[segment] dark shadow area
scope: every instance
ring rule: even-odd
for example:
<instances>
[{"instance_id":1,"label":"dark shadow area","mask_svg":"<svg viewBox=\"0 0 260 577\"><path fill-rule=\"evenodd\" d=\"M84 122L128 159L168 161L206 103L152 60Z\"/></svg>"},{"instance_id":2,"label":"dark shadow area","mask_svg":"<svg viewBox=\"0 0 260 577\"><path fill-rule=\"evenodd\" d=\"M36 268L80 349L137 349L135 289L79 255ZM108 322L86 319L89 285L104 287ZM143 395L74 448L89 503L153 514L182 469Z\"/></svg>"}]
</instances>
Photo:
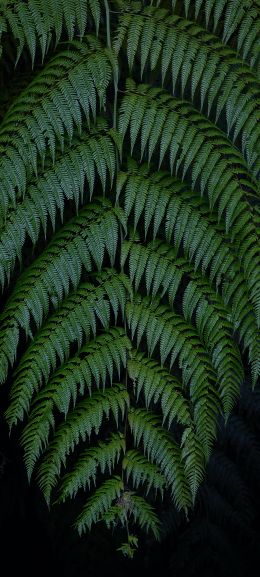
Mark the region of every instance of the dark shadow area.
<instances>
[{"instance_id":1,"label":"dark shadow area","mask_svg":"<svg viewBox=\"0 0 260 577\"><path fill-rule=\"evenodd\" d=\"M161 575L193 577L231 577L257 577L258 573L255 568L260 564L259 542L260 532L260 499L258 494L260 474L259 391L252 393L246 386L237 409L226 427L220 423L218 441L208 467L207 476L199 492L195 508L187 519L166 502L159 504L161 518L163 526L163 537L161 542L156 544L150 536L139 535L139 549L133 560L126 559L116 550L125 538L120 529L114 532L99 524L89 533L80 538L73 528L75 517L75 502L69 502L64 505L53 506L49 511L35 480L28 484L19 443L19 435L15 430L10 437L3 416L1 420L0 481L0 525L2 548L1 562L6 569L3 575L15 575L18 571L30 576L40 577L55 574L65 577L98 577L103 574L109 577L131 576L135 573L155 577ZM6 389L4 394L1 390L1 402L5 404Z\"/></svg>"}]
</instances>

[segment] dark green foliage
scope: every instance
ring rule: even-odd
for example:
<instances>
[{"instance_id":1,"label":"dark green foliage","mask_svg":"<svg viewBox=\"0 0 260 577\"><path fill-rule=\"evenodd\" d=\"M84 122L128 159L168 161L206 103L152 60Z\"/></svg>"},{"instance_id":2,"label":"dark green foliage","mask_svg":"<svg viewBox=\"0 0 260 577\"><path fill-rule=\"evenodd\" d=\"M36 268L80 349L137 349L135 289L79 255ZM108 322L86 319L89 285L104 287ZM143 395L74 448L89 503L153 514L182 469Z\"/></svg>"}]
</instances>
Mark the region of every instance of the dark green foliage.
<instances>
[{"instance_id":1,"label":"dark green foliage","mask_svg":"<svg viewBox=\"0 0 260 577\"><path fill-rule=\"evenodd\" d=\"M209 475L225 457L213 451L221 417L232 432L233 410L246 374L255 387L260 375L260 312L259 175L260 167L258 114L259 93L257 37L259 33L259 9L256 0L243 0L238 6L234 0L139 2L95 0L20 0L16 2L5 0L0 7L1 80L7 84L0 101L1 200L0 219L0 282L5 295L0 317L0 381L11 380L11 393L6 418L10 428L19 424L28 478L35 475L48 503L74 498L85 501L75 523L80 534L102 520L109 527L124 527L128 538L119 550L132 557L139 541L132 530L145 529L159 539L161 527L156 506L164 498L187 516L195 503L209 462ZM245 429L238 442L251 437ZM231 477L238 475L227 462ZM221 497L216 497L217 508L222 506Z\"/></svg>"},{"instance_id":2,"label":"dark green foliage","mask_svg":"<svg viewBox=\"0 0 260 577\"><path fill-rule=\"evenodd\" d=\"M178 513L172 508L163 514L163 524L168 545L170 561L167 568L179 577L185 572L190 576L203 575L227 575L231 570L241 577L247 572L253 576L255 572L255 565L259 558L258 547L258 532L257 519L259 503L258 495L260 463L259 428L259 390L252 393L247 385L244 385L238 406L226 426L220 423L217 445L208 463L206 477L200 488L195 509L190 515L189 522L180 530Z\"/></svg>"}]
</instances>

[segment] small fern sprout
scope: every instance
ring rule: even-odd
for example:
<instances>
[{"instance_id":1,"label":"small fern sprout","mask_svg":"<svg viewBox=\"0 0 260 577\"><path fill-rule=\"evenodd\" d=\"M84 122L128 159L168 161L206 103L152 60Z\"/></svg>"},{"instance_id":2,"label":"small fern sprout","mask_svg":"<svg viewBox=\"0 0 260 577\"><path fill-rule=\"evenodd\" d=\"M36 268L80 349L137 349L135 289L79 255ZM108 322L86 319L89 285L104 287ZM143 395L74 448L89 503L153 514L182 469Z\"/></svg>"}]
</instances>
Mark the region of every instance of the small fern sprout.
<instances>
[{"instance_id":1,"label":"small fern sprout","mask_svg":"<svg viewBox=\"0 0 260 577\"><path fill-rule=\"evenodd\" d=\"M138 548L138 540L137 536L129 534L127 543L122 543L122 544L117 550L122 552L123 555L131 559L133 558L137 548Z\"/></svg>"}]
</instances>

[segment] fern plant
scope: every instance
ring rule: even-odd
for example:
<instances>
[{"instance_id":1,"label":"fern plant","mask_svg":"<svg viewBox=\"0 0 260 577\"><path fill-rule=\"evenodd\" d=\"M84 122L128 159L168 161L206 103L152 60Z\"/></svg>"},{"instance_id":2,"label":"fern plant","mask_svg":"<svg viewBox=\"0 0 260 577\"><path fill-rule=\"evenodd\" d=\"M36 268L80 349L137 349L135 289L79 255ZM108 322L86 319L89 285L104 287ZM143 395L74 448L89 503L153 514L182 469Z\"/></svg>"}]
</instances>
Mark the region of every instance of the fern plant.
<instances>
[{"instance_id":1,"label":"fern plant","mask_svg":"<svg viewBox=\"0 0 260 577\"><path fill-rule=\"evenodd\" d=\"M34 474L49 504L85 494L85 504L74 524L81 534L98 522L126 527L127 540L120 549L131 558L138 544L137 526L160 537L160 521L155 509L166 493L178 509L187 512L193 505L213 448L220 416L227 421L236 403L246 371L255 387L260 373L260 332L259 172L260 168L258 113L259 94L257 36L259 32L259 8L256 0L214 0L143 2L95 0L18 0L4 0L0 6L1 81L4 86L0 102L1 195L0 280L4 296L0 319L0 382L11 381L10 402L5 414L9 427L21 426L21 439L29 480Z\"/></svg>"},{"instance_id":2,"label":"fern plant","mask_svg":"<svg viewBox=\"0 0 260 577\"><path fill-rule=\"evenodd\" d=\"M165 536L167 535L169 558L169 564L165 564L169 571L174 568L176 576L182 575L184 571L190 575L215 575L226 575L231 568L239 575L244 575L247 569L253 576L258 556L258 545L257 513L259 500L258 493L258 484L260 459L259 432L259 388L252 391L246 382L242 389L240 400L227 425L220 423L217 444L208 464L206 477L200 488L195 509L190 515L189 523L180 523L180 516L172 506L164 511L162 517ZM174 553L172 544L174 538Z\"/></svg>"}]
</instances>

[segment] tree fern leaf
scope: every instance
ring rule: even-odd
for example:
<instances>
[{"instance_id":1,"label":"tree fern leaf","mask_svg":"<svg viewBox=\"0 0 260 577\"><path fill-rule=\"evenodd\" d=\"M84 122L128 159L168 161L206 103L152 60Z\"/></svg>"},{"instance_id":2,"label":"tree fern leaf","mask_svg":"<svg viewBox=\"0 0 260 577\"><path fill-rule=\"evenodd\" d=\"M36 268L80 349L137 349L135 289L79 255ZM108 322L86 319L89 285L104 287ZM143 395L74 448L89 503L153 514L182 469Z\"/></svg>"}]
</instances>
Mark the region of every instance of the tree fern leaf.
<instances>
[{"instance_id":1,"label":"tree fern leaf","mask_svg":"<svg viewBox=\"0 0 260 577\"><path fill-rule=\"evenodd\" d=\"M106 51L102 51L100 43L92 37L88 37L88 42L84 43L74 42L71 49L58 54L52 60L21 94L9 109L1 125L0 132L0 145L3 149L3 143L7 143L11 146L2 157L0 168L1 177L5 184L11 162L13 175L10 185L3 186L2 192L3 198L3 213L4 215L10 199L15 199L15 187L17 186L19 195L24 194L26 185L25 169L29 171L36 170L35 162L38 155L44 160L47 151L49 146L54 161L56 149L56 138L63 149L64 143L64 135L66 131L71 141L74 131L74 121L80 129L83 115L89 120L91 113L95 118L96 112L96 100L98 95L102 105L104 98L104 93L111 79L112 73L110 61ZM49 90L53 83L53 76L56 80L55 88ZM22 157L19 152L19 148L23 150Z\"/></svg>"},{"instance_id":2,"label":"tree fern leaf","mask_svg":"<svg viewBox=\"0 0 260 577\"><path fill-rule=\"evenodd\" d=\"M124 457L122 465L126 475L127 484L131 476L133 483L133 487L138 489L141 484L147 483L147 489L146 494L148 494L152 487L156 492L159 490L162 496L165 486L165 480L163 476L160 472L157 466L149 462L139 451L131 450L127 451Z\"/></svg>"},{"instance_id":3,"label":"tree fern leaf","mask_svg":"<svg viewBox=\"0 0 260 577\"><path fill-rule=\"evenodd\" d=\"M157 184L155 180L155 173L152 174L152 179L146 178L130 173L125 191L125 211L129 216L132 206L138 204L138 212L140 212L139 204L135 200L142 190L142 200L141 207L145 206L145 232L147 233L152 217L156 215L156 230L161 226L165 214L166 219L165 228L165 234L168 241L171 242L173 231L176 248L183 240L185 249L192 260L197 248L201 245L202 239L207 239L207 250L205 255L205 248L203 245L201 250L197 255L196 267L198 267L207 256L208 262L212 261L212 272L211 281L216 277L217 270L215 266L218 254L222 253L221 262L221 266L225 263L222 275L232 266L232 257L228 253L228 248L224 245L223 240L207 220L203 218L206 212L205 207L193 194L187 193L183 184L175 179L169 179L169 175L160 172L160 180ZM185 226L179 229L179 237L177 228L179 212L182 209L183 220L189 219L186 233ZM196 214L195 207L201 208L201 214ZM165 188L164 185L163 176L165 179ZM210 243L208 238L213 239ZM187 206L184 199L188 201ZM121 195L124 189L121 188Z\"/></svg>"},{"instance_id":4,"label":"tree fern leaf","mask_svg":"<svg viewBox=\"0 0 260 577\"><path fill-rule=\"evenodd\" d=\"M144 451L147 456L149 461L154 462L160 469L166 480L167 485L171 487L173 498L177 508L185 508L189 505L190 499L189 491L184 474L183 464L180 459L180 450L174 442L159 425L158 420L152 413L141 409L131 410L129 413L129 422L133 434L136 447L142 442L144 447Z\"/></svg>"},{"instance_id":5,"label":"tree fern leaf","mask_svg":"<svg viewBox=\"0 0 260 577\"><path fill-rule=\"evenodd\" d=\"M99 287L95 288L89 284L80 285L77 292L68 297L57 312L52 315L35 337L20 361L19 366L14 375L14 380L11 390L11 401L6 416L10 427L24 417L24 411L28 412L32 397L41 387L43 383L48 381L52 372L56 370L59 362L63 364L69 357L71 344L77 341L78 349L81 348L83 339L88 341L91 335L96 336L96 330L97 318L99 318L104 328L108 329L109 322L111 314L109 306L105 308L105 315L101 314L109 284L113 283L113 278L107 277ZM108 367L111 380L113 362L115 362L119 374L122 361L125 362L124 352L119 343L118 351L108 349ZM77 360L71 367L76 371ZM85 376L80 374L83 385ZM61 372L61 380L64 373L62 367ZM70 381L73 383L73 373ZM91 380L89 386L91 391ZM73 314L68 313L73 310ZM69 385L69 381L64 385ZM66 398L70 400L67 394Z\"/></svg>"},{"instance_id":6,"label":"tree fern leaf","mask_svg":"<svg viewBox=\"0 0 260 577\"><path fill-rule=\"evenodd\" d=\"M229 148L221 135L219 143L223 150L222 155L219 152L219 168L222 175L225 165L226 167L226 175L229 174L229 179L233 184L233 194L231 198L227 196L218 179L214 179L214 185L211 178L210 197L211 208L218 203L218 207L219 217L221 217L223 209L221 203L221 195L225 195L226 231L229 231L237 216L237 212L246 214L249 208L247 200L244 196L244 192L241 186L236 179L236 173L233 172L233 160L229 159L232 164L232 168L226 165L227 153ZM215 153L212 153L212 145L205 141L205 150L204 145L198 150L197 158L193 158L193 166L192 171L193 187L200 174L202 189L203 190L208 182L210 175L213 170L217 171ZM139 89L139 99L142 104L146 101L146 106L154 107L160 115L160 97L158 97L158 89L154 92L155 89L141 86ZM184 138L186 117L184 122L180 123L181 129L182 152L178 162L182 162L189 150L189 138ZM193 127L199 136L201 130L205 124L197 113L189 113L189 120L194 119L192 121ZM168 122L176 114L178 119L180 107L174 99L171 106L168 99L166 111L169 106ZM247 228L248 235L254 235L255 241L258 242L258 235L252 219ZM173 129L172 140L175 151L171 151L171 163L176 156L180 141L176 149L176 139L178 143L175 131ZM259 323L258 299L255 295L255 288L251 293L251 298L256 311L258 321ZM124 133L127 127L127 123L132 121L130 118L125 118L124 109L127 104L120 110L122 112L121 121L124 126ZM131 96L124 96L124 103L130 98L134 104L138 109L138 99L133 97L131 93ZM254 266L259 270L260 265L258 256L256 257ZM212 135L217 136L218 130L209 128ZM183 114L185 117L189 109L186 105L183 108ZM252 282L251 275L247 275L247 280L250 286ZM244 162L241 161L241 171L248 173L244 168ZM162 106L165 106L164 94L162 91ZM236 153L236 163L240 160L240 155ZM212 195L213 189L217 198L213 201ZM239 254L243 265L245 259ZM254 185L252 181L252 193L254 194ZM143 94L144 88L149 94ZM258 282L259 284L259 273L257 273ZM134 107L131 113L134 116ZM230 155L232 152L232 147L230 147ZM161 133L157 131L157 136ZM187 164L184 169L187 170Z\"/></svg>"},{"instance_id":7,"label":"tree fern leaf","mask_svg":"<svg viewBox=\"0 0 260 577\"><path fill-rule=\"evenodd\" d=\"M232 114L236 114L236 107L242 107L249 99L251 107L248 116L254 118L253 125L257 127L257 121L254 109L254 93L256 81L252 73L248 70L246 87L248 91L245 95L245 83L238 79L243 78L245 66L236 58L236 54L231 49L227 50L213 35L206 34L204 30L198 26L182 19L178 16L167 16L167 12L158 11L154 8L146 8L142 14L132 14L132 18L125 23L123 15L119 25L123 27L123 34L127 35L127 43L130 49L134 44L135 48L134 53L138 53L136 47L138 42L135 36L136 30L139 29L138 38L140 34L140 28L146 29L147 23L157 22L157 26L153 28L154 36L158 35L159 29L162 38L156 49L151 51L151 60L155 52L158 59L161 52L162 83L165 79L165 75L171 60L172 64L172 91L174 95L177 80L180 76L183 95L189 77L191 78L192 94L193 96L199 83L201 87L201 109L203 108L206 95L208 99L208 114L212 106L211 93L217 100L217 119L223 107L232 110ZM249 141L253 136L251 129L247 134ZM196 60L201 63L198 69L193 64ZM223 82L226 89L220 93ZM253 140L249 146L253 151ZM170 32L166 38L168 28ZM171 32L174 25L174 34ZM153 70L154 65L150 64ZM134 57L133 53L131 64ZM233 139L235 143L235 134Z\"/></svg>"},{"instance_id":8,"label":"tree fern leaf","mask_svg":"<svg viewBox=\"0 0 260 577\"><path fill-rule=\"evenodd\" d=\"M63 218L65 200L74 199L77 208L83 195L85 180L88 185L91 197L93 192L96 172L99 176L105 192L108 173L112 183L115 172L115 150L108 134L100 135L93 130L92 137L75 139L73 148L67 149L67 154L63 154L55 163L55 167L49 166L37 180L28 187L24 202L18 204L16 210L12 211L2 231L0 249L2 271L1 277L6 276L7 280L12 271L17 257L21 260L22 250L25 240L26 233L28 233L33 243L37 242L40 232L40 226L46 231L49 217L54 231L56 227L56 215L58 210ZM105 149L107 151L101 166L100 164L99 155L103 154ZM8 255L6 255L6 246L8 246ZM45 193L40 195L40 191ZM103 123L101 121L100 129Z\"/></svg>"},{"instance_id":9,"label":"tree fern leaf","mask_svg":"<svg viewBox=\"0 0 260 577\"><path fill-rule=\"evenodd\" d=\"M85 490L90 488L92 482L96 485L96 477L99 468L103 474L107 469L110 475L121 456L125 451L125 441L121 433L112 433L108 441L106 442L100 441L96 447L92 447L81 453L72 471L66 474L62 480L62 483L59 494L59 501L63 501L69 497L73 498L82 487Z\"/></svg>"},{"instance_id":10,"label":"tree fern leaf","mask_svg":"<svg viewBox=\"0 0 260 577\"><path fill-rule=\"evenodd\" d=\"M164 102L164 92L158 98L158 89L150 89L147 95L143 93L143 85L139 87L140 93L137 88L135 98L133 94L124 96L123 104L121 108L121 124L124 128L122 134L123 137L129 125L131 126L131 118L135 113L135 106L137 111L141 107L150 106L150 110L154 108L157 112L157 115L162 113L160 109L164 110L164 115L162 119L163 124L173 119L174 123L174 128L178 126L182 132L177 139L174 129L172 133L172 142L178 142L177 149L175 143L175 153L171 152L173 166L181 143L185 147L180 158L182 163L189 149L188 141L183 140L185 135L185 125L187 113L189 115L189 119L191 123L190 129L194 131L193 134L207 138L203 118L186 105L180 104L177 99L167 100L167 106ZM206 126L211 133L215 140L218 135L220 139L220 146L223 142L223 152L226 158L228 143L222 134L207 122ZM206 163L210 162L211 157L210 153L212 149L210 142L204 142L200 151L200 157L203 151ZM194 185L198 177L201 172L201 165L200 168L200 173L197 173L199 159L195 155L193 159L192 180ZM236 162L240 162L242 171L245 172L245 164L241 157L238 153ZM237 186L237 204L241 201L243 197L241 189ZM124 110L130 110L130 101L131 103L131 113L126 118ZM225 169L230 170L230 179L233 178L232 169L228 167L228 161ZM160 125L158 135L159 138L163 127ZM146 127L140 126L141 134ZM255 191L253 180L252 182L252 192ZM151 137L151 133L149 134L148 145ZM154 145L151 149L151 157L154 147ZM217 182L215 185L215 193L217 188ZM232 152L232 147L230 147L230 155ZM182 119L182 125L180 121L180 116ZM207 151L208 159L206 156L206 147ZM185 171L189 168L187 164ZM212 202L212 207L216 204ZM250 182L250 176L247 181ZM206 164L207 169L210 167ZM136 97L139 93L139 98ZM210 170L208 177L210 176Z\"/></svg>"},{"instance_id":11,"label":"tree fern leaf","mask_svg":"<svg viewBox=\"0 0 260 577\"><path fill-rule=\"evenodd\" d=\"M260 171L258 114L259 88L259 0L207 0L133 2L100 0L0 0L0 52L2 93L0 97L0 168L1 190L0 227L0 281L3 291L3 304L0 314L0 382L7 381L12 366L11 393L5 416L10 427L23 424L21 443L29 479L35 475L48 503L86 499L75 525L81 534L100 521L110 529L128 534L118 551L131 558L139 545L134 525L158 538L161 531L178 533L186 515L185 541L192 554L183 554L182 537L173 554L173 564L178 573L178 556L187 559L181 569L189 568L193 554L193 574L203 574L209 565L208 550L219 560L230 553L223 539L222 525L244 537L253 519L246 484L239 482L238 457L249 484L255 487L260 464L255 434L258 411L257 390L248 401L244 379L255 388L260 376L260 325L259 188L257 181ZM201 526L188 512L198 501ZM154 506L159 497L164 499L158 514ZM203 554L199 561L195 550L198 543ZM240 407L232 411L240 393ZM213 453L218 432L218 453ZM222 453L228 445L229 460Z\"/></svg>"},{"instance_id":12,"label":"tree fern leaf","mask_svg":"<svg viewBox=\"0 0 260 577\"><path fill-rule=\"evenodd\" d=\"M186 476L188 480L192 496L193 502L195 502L196 495L204 477L205 465L205 458L203 449L201 443L196 436L192 427L188 427L184 431L181 442L182 454L182 458L185 464L184 467Z\"/></svg>"},{"instance_id":13,"label":"tree fern leaf","mask_svg":"<svg viewBox=\"0 0 260 577\"><path fill-rule=\"evenodd\" d=\"M194 330L179 315L163 306L158 306L158 302L151 303L148 298L138 299L133 303L127 305L127 316L133 339L137 326L139 332L138 343L145 334L149 354L151 355L157 343L159 344L160 356L162 365L170 355L170 368L178 357L179 367L182 371L182 378L185 386L189 385L191 399L194 406L194 416L199 438L204 446L205 454L208 458L216 432L216 422L217 414L220 410L219 395L215 389L217 378L207 354Z\"/></svg>"},{"instance_id":14,"label":"tree fern leaf","mask_svg":"<svg viewBox=\"0 0 260 577\"><path fill-rule=\"evenodd\" d=\"M232 45L237 45L237 48L243 58L246 58L241 47L239 40L240 35L245 35L250 34L251 26L251 22L257 22L259 11L259 5L252 0L245 0L238 8L235 0L206 0L205 13L205 23L207 28L213 29L214 33L218 30L222 37L224 42L230 42L232 36ZM203 0L195 0L195 19L197 19L204 5ZM248 55L247 60L250 65L254 67L254 62L252 63ZM248 22L247 17L250 17L250 25ZM255 52L253 46L251 54ZM187 0L190 9L191 3Z\"/></svg>"},{"instance_id":15,"label":"tree fern leaf","mask_svg":"<svg viewBox=\"0 0 260 577\"><path fill-rule=\"evenodd\" d=\"M142 33L143 31L141 42L141 51L140 55L141 63L141 79L142 79L145 67L146 66L149 55L151 49L153 38L156 26L156 22L151 19L150 21L145 22ZM135 56L134 54L133 59Z\"/></svg>"},{"instance_id":16,"label":"tree fern leaf","mask_svg":"<svg viewBox=\"0 0 260 577\"><path fill-rule=\"evenodd\" d=\"M160 523L158 518L150 504L142 497L138 495L132 495L131 500L131 506L130 510L136 523L137 521L141 528L144 528L148 533L150 530L158 541L160 533L159 531Z\"/></svg>"},{"instance_id":17,"label":"tree fern leaf","mask_svg":"<svg viewBox=\"0 0 260 577\"><path fill-rule=\"evenodd\" d=\"M142 391L145 400L146 408L149 409L151 403L156 403L160 402L163 415L163 423L168 420L168 428L170 428L174 418L184 426L189 425L191 418L190 411L186 400L181 393L182 386L176 377L172 376L168 370L158 364L155 360L146 358L143 353L132 354L128 362L127 367L130 378L133 380L135 388L137 401Z\"/></svg>"},{"instance_id":18,"label":"tree fern leaf","mask_svg":"<svg viewBox=\"0 0 260 577\"><path fill-rule=\"evenodd\" d=\"M88 500L76 522L75 525L80 535L88 529L90 530L93 524L101 520L104 515L109 509L114 501L119 498L121 493L123 490L123 481L118 477L114 477L104 482Z\"/></svg>"},{"instance_id":19,"label":"tree fern leaf","mask_svg":"<svg viewBox=\"0 0 260 577\"><path fill-rule=\"evenodd\" d=\"M76 2L62 0L59 5L53 0L29 0L26 2L20 2L14 5L11 1L7 0L1 8L1 15L3 19L3 26L9 26L14 37L18 43L17 60L18 60L23 50L24 46L28 46L33 63L34 59L36 46L39 43L41 47L42 59L44 59L53 35L55 34L57 44L59 42L64 24L67 32L68 38L72 40L78 27L81 39L85 32L88 20L88 13L90 13L94 19L96 30L98 31L101 14L100 0L89 0L84 2L81 0L76 0Z\"/></svg>"},{"instance_id":20,"label":"tree fern leaf","mask_svg":"<svg viewBox=\"0 0 260 577\"><path fill-rule=\"evenodd\" d=\"M37 474L40 486L48 503L49 501L52 488L56 485L57 479L60 475L62 464L65 465L67 455L71 453L81 440L85 441L88 435L89 439L93 429L97 435L101 426L104 415L108 418L110 411L117 421L119 411L124 417L124 413L129 403L128 394L123 385L115 385L101 393L100 391L95 393L90 397L76 404L74 410L69 413L65 422L60 425L56 430L53 439L49 445L48 450L45 454ZM29 427L24 430L22 441L25 452L25 460L28 474L30 477L34 463L38 457L35 445L39 446L38 429L38 423L35 429L35 425L31 432Z\"/></svg>"},{"instance_id":21,"label":"tree fern leaf","mask_svg":"<svg viewBox=\"0 0 260 577\"><path fill-rule=\"evenodd\" d=\"M2 378L5 378L9 360L12 365L14 361L18 342L19 326L25 330L26 334L30 336L30 316L34 319L38 327L42 325L42 320L49 309L51 300L55 308L68 293L71 285L76 288L80 280L82 266L90 272L91 268L91 257L99 269L101 266L108 240L108 227L114 227L115 234L117 234L118 224L110 203L104 199L97 204L93 204L85 208L60 231L55 236L45 251L21 276L1 316L1 332L0 339L2 348L1 353L1 363ZM114 259L115 237L111 232L113 245L109 247L109 254ZM96 237L99 241L98 251Z\"/></svg>"}]
</instances>

